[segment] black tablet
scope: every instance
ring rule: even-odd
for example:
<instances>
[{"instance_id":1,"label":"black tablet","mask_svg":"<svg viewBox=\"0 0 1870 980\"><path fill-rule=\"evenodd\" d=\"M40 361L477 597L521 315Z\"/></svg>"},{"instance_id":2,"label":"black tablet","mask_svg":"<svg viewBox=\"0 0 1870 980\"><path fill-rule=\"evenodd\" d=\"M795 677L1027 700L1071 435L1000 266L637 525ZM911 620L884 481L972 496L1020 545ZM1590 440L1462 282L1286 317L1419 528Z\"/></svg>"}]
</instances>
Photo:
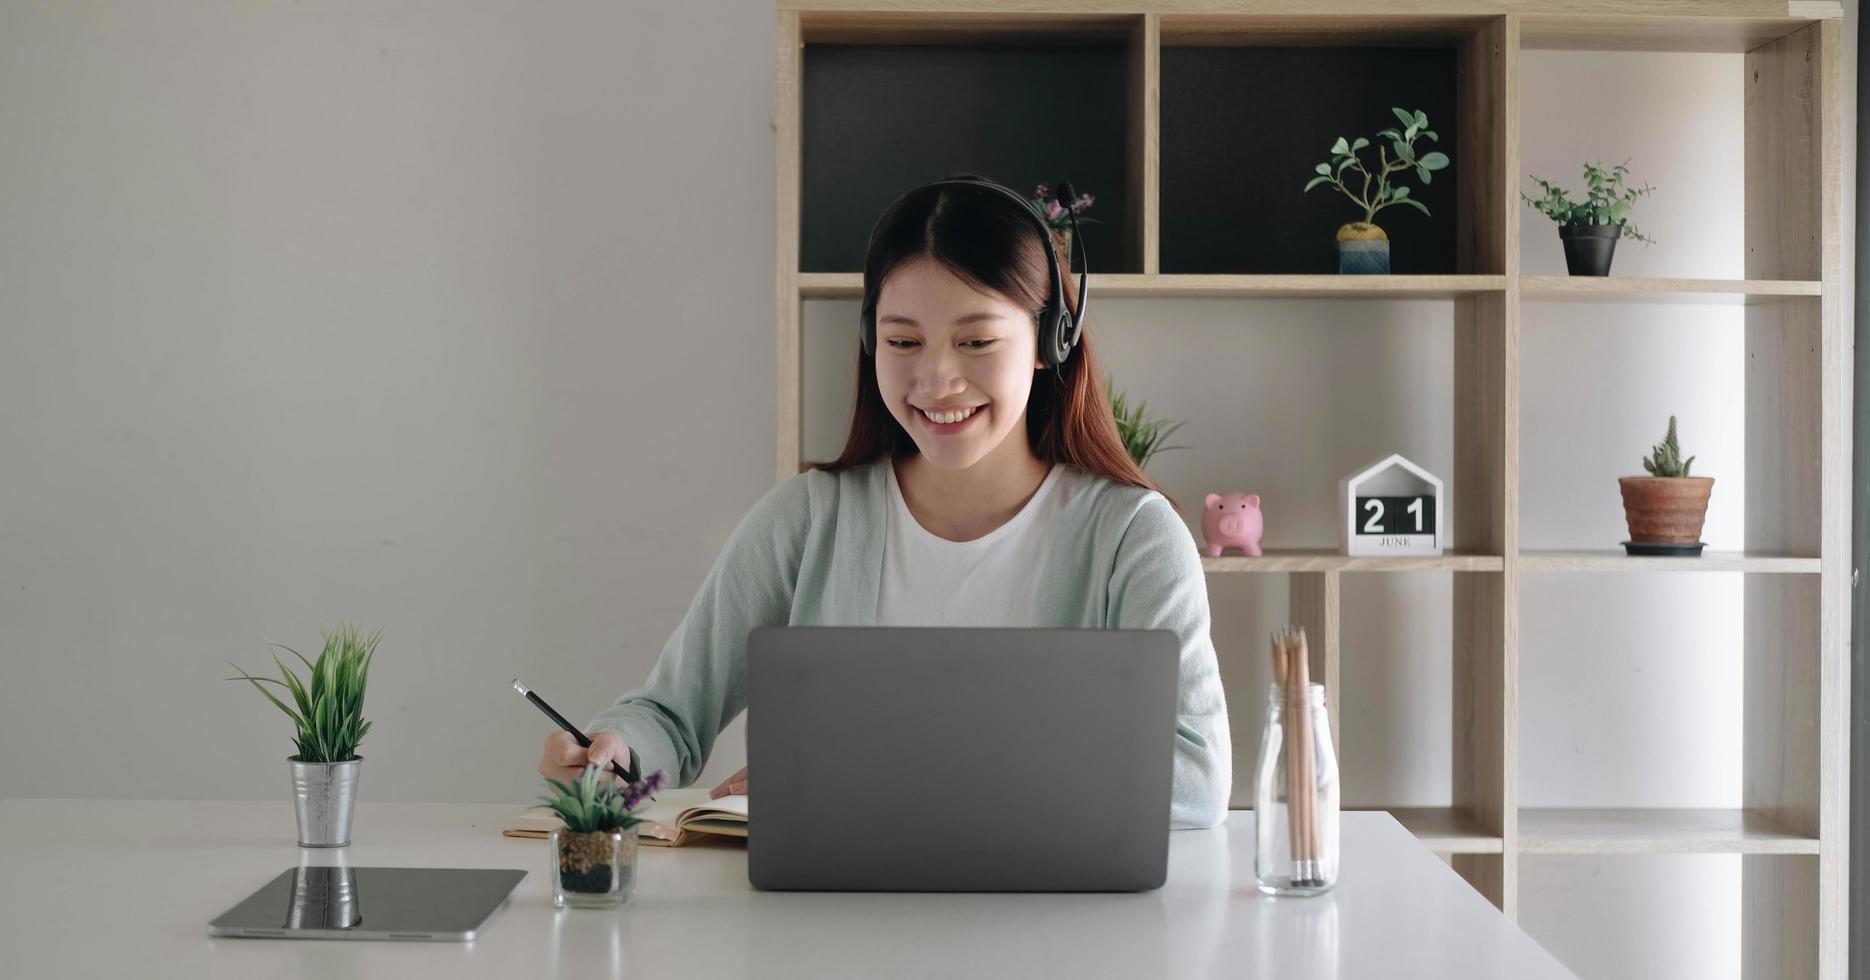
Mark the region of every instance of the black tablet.
<instances>
[{"instance_id":1,"label":"black tablet","mask_svg":"<svg viewBox=\"0 0 1870 980\"><path fill-rule=\"evenodd\" d=\"M503 907L525 870L503 869L296 866L287 869L209 924L210 936L243 937L384 940L444 940L471 941L494 912Z\"/></svg>"}]
</instances>

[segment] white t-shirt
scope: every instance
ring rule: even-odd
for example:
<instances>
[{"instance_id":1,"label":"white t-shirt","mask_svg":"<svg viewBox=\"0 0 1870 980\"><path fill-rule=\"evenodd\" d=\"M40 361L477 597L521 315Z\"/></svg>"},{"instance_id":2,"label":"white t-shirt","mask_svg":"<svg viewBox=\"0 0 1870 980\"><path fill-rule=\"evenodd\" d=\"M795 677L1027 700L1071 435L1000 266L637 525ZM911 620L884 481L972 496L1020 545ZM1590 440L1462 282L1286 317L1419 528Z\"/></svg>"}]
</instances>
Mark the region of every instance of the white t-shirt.
<instances>
[{"instance_id":1,"label":"white t-shirt","mask_svg":"<svg viewBox=\"0 0 1870 980\"><path fill-rule=\"evenodd\" d=\"M978 539L960 542L944 539L921 526L908 508L897 481L892 461L886 460L889 509L876 623L882 626L984 626L1019 627L1039 625L1037 595L1058 517L1068 500L1070 480L1063 479L1066 463L1055 464L1023 508L1004 524Z\"/></svg>"}]
</instances>

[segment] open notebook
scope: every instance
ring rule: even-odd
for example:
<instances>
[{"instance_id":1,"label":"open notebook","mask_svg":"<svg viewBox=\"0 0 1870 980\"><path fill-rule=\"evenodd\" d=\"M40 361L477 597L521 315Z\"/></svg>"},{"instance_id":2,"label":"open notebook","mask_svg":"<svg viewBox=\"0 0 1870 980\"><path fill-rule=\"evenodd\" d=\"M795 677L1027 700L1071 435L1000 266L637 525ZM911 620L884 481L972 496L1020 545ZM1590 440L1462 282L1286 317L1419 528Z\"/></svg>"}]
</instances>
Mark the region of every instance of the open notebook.
<instances>
[{"instance_id":1,"label":"open notebook","mask_svg":"<svg viewBox=\"0 0 1870 980\"><path fill-rule=\"evenodd\" d=\"M703 839L746 838L748 834L748 795L732 795L713 800L708 799L709 787L692 787L684 789L664 789L654 799L634 812L646 821L637 825L639 844L657 846L684 846ZM565 826L563 820L548 806L540 804L517 813L502 832L505 836L545 838L552 829Z\"/></svg>"}]
</instances>

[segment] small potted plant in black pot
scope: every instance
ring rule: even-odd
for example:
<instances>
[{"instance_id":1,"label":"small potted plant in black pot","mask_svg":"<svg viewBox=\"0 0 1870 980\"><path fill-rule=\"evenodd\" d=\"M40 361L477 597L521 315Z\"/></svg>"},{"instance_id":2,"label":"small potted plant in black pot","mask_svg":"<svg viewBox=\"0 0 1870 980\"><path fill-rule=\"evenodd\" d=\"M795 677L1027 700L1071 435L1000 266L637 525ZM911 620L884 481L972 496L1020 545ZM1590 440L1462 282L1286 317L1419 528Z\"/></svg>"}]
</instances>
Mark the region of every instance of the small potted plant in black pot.
<instances>
[{"instance_id":1,"label":"small potted plant in black pot","mask_svg":"<svg viewBox=\"0 0 1870 980\"><path fill-rule=\"evenodd\" d=\"M1430 183L1432 173L1448 167L1449 157L1438 151L1417 154L1416 139L1438 140L1438 135L1429 128L1425 112L1391 108L1403 128L1383 129L1378 135L1388 144L1379 143L1374 172L1358 154L1373 142L1361 136L1352 141L1339 137L1331 148L1332 161L1316 164L1316 175L1305 184L1305 192L1321 185L1331 185L1363 210L1363 220L1343 224L1338 230L1339 273L1364 274L1387 274L1390 270L1390 244L1387 233L1373 222L1376 215L1386 207L1400 204L1411 206L1429 215L1427 206L1410 196L1410 187L1391 182L1391 175L1412 172L1425 185Z\"/></svg>"},{"instance_id":2,"label":"small potted plant in black pot","mask_svg":"<svg viewBox=\"0 0 1870 980\"><path fill-rule=\"evenodd\" d=\"M1689 476L1694 457L1681 458L1675 417L1671 415L1665 441L1653 447L1651 456L1641 460L1648 476L1619 478L1630 539L1625 544L1627 554L1657 556L1700 556L1704 546L1700 539L1714 478Z\"/></svg>"},{"instance_id":3,"label":"small potted plant in black pot","mask_svg":"<svg viewBox=\"0 0 1870 980\"><path fill-rule=\"evenodd\" d=\"M1568 197L1564 188L1536 176L1529 177L1542 188L1543 195L1536 199L1522 192L1523 201L1557 223L1569 273L1574 276L1608 276L1618 238L1624 236L1653 245L1653 240L1642 234L1629 222L1629 213L1636 200L1652 191L1651 186L1629 187L1625 183L1628 173L1627 161L1606 171L1599 163L1587 163L1583 169L1587 187L1585 200L1577 203Z\"/></svg>"},{"instance_id":4,"label":"small potted plant in black pot","mask_svg":"<svg viewBox=\"0 0 1870 980\"><path fill-rule=\"evenodd\" d=\"M297 753L289 757L300 845L306 847L339 847L348 846L361 758L355 750L371 727L361 714L368 671L381 631L363 637L355 626L345 625L324 634L324 647L315 663L283 644L272 644L297 656L310 670L309 681L302 681L273 654L284 680L255 677L236 667L242 675L228 680L245 679L295 721ZM296 710L262 686L262 682L280 686L292 695Z\"/></svg>"},{"instance_id":5,"label":"small potted plant in black pot","mask_svg":"<svg viewBox=\"0 0 1870 980\"><path fill-rule=\"evenodd\" d=\"M666 783L666 772L659 770L634 783L623 785L613 780L595 765L585 766L578 780L569 785L547 778L557 795L542 798L565 822L565 826L552 829L549 836L550 869L554 907L614 908L623 904L633 891L638 843L637 825L643 820L631 812Z\"/></svg>"}]
</instances>

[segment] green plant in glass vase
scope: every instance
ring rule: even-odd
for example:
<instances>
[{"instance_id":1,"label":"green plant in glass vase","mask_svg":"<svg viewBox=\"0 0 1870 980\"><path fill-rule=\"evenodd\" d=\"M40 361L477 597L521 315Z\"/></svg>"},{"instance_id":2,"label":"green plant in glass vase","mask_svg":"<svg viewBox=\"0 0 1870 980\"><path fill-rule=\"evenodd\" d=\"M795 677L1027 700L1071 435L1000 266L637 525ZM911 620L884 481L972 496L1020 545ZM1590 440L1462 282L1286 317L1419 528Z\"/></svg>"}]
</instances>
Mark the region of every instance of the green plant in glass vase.
<instances>
[{"instance_id":1,"label":"green plant in glass vase","mask_svg":"<svg viewBox=\"0 0 1870 980\"><path fill-rule=\"evenodd\" d=\"M547 777L556 794L540 798L564 820L566 826L553 829L550 835L550 871L553 883L553 899L555 907L613 907L626 901L634 885L638 824L644 820L632 812L667 783L667 772L659 770L634 783L622 784L612 780L595 765L586 765L577 780L569 784Z\"/></svg>"}]
</instances>

